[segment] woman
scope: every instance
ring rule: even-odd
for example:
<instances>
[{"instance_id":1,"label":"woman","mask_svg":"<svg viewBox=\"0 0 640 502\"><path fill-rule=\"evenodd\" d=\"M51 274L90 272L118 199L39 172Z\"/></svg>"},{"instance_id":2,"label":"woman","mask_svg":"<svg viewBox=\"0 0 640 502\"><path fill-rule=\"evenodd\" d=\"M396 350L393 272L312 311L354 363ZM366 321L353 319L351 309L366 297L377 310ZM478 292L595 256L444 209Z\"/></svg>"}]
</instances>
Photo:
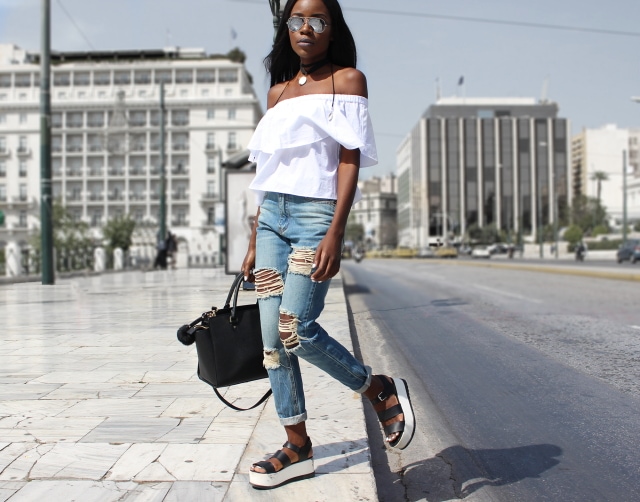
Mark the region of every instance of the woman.
<instances>
[{"instance_id":1,"label":"woman","mask_svg":"<svg viewBox=\"0 0 640 502\"><path fill-rule=\"evenodd\" d=\"M288 437L284 447L267 460L253 464L250 471L250 482L254 488L267 489L314 475L312 444L306 430L306 411L298 357L304 358L352 389L371 400L384 428L388 444L395 448L405 448L413 437L415 421L405 380L371 375L371 370L355 359L349 351L330 337L316 321L322 310L330 279L339 272L342 243L348 215L355 198L360 196L357 186L359 168L377 164L377 155L368 110L366 77L357 69L355 44L337 0L288 0L273 48L264 63L271 76L267 111L248 146L257 165L256 176L250 187L255 191L260 203L248 251L242 266L245 278L255 283L260 308L264 349L264 364L268 371L277 413Z\"/></svg>"}]
</instances>

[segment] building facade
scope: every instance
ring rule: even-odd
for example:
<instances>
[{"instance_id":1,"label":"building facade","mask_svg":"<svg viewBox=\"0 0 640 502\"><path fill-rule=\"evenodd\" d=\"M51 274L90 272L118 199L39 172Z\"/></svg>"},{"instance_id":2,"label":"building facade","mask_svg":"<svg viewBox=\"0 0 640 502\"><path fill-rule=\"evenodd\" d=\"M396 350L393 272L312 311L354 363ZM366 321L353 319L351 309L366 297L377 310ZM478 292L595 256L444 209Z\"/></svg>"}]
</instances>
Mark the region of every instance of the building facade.
<instances>
[{"instance_id":1,"label":"building facade","mask_svg":"<svg viewBox=\"0 0 640 502\"><path fill-rule=\"evenodd\" d=\"M638 188L640 181L640 129L622 129L611 123L598 129L584 129L572 138L572 149L574 189L575 193L595 198L600 197L601 204L605 207L611 220L611 225L615 227L621 224L623 216L623 195L625 183L623 176L626 174L627 212L629 218L640 221L640 192ZM601 176L601 172L606 179L596 180ZM626 173L624 161L626 151Z\"/></svg>"},{"instance_id":2,"label":"building facade","mask_svg":"<svg viewBox=\"0 0 640 502\"><path fill-rule=\"evenodd\" d=\"M362 193L362 199L354 205L351 211L352 218L364 228L366 249L391 249L397 247L397 180L394 174L383 177L373 177L367 180L359 181L358 185Z\"/></svg>"},{"instance_id":3,"label":"building facade","mask_svg":"<svg viewBox=\"0 0 640 502\"><path fill-rule=\"evenodd\" d=\"M243 64L221 56L208 55L201 49L168 48L163 50L72 53L53 53L51 69L52 133L51 139L53 196L67 208L75 219L88 223L98 238L102 227L110 218L128 214L136 221L140 230L147 229L148 245L153 247L159 223L161 152L160 119L164 115L165 129L164 141L166 185L167 228L177 236L190 265L219 264L224 243L224 181L222 163L245 148L262 114L261 107ZM0 45L0 206L6 214L5 223L0 229L0 247L16 241L23 248L39 226L40 174L40 92L39 57L12 45ZM160 107L160 84L164 86L164 111Z\"/></svg>"},{"instance_id":4,"label":"building facade","mask_svg":"<svg viewBox=\"0 0 640 502\"><path fill-rule=\"evenodd\" d=\"M397 151L399 245L417 248L462 240L470 227L492 225L511 235L535 238L540 228L555 221L561 211L566 211L572 198L572 186L570 165L570 125L568 120L557 117L558 108L555 103L537 102L531 98L442 98L430 107L400 145Z\"/></svg>"}]
</instances>

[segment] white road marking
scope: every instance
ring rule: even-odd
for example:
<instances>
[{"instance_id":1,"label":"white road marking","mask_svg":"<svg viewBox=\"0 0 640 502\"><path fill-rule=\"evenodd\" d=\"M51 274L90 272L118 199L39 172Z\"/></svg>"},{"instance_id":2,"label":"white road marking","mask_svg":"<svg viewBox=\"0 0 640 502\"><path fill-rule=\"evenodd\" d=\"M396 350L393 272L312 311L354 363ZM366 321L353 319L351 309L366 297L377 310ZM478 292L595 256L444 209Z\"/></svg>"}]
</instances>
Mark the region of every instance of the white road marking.
<instances>
[{"instance_id":1,"label":"white road marking","mask_svg":"<svg viewBox=\"0 0 640 502\"><path fill-rule=\"evenodd\" d=\"M478 284L474 284L475 287L479 289L485 290L492 293L504 296L538 304L542 303L542 300L537 299L523 296L518 294L506 292L502 290L497 289Z\"/></svg>"}]
</instances>

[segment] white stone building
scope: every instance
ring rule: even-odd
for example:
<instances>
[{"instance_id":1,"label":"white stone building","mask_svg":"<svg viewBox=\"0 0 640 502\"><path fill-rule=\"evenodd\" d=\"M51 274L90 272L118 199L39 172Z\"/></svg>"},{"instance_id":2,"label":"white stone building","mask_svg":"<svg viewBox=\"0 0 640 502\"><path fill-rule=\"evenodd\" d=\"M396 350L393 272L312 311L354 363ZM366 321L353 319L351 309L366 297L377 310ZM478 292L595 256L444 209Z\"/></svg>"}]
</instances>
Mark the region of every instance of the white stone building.
<instances>
[{"instance_id":1,"label":"white stone building","mask_svg":"<svg viewBox=\"0 0 640 502\"><path fill-rule=\"evenodd\" d=\"M574 188L574 192L591 197L598 197L598 181L594 179L595 173L601 172L606 174L607 179L600 182L600 191L601 203L605 206L614 226L620 225L622 220L623 206L623 152L627 151L627 215L630 220L640 220L640 129L622 129L613 124L609 124L597 129L585 129L572 138L572 149Z\"/></svg>"},{"instance_id":2,"label":"white stone building","mask_svg":"<svg viewBox=\"0 0 640 502\"><path fill-rule=\"evenodd\" d=\"M365 243L368 249L388 249L397 247L397 177L392 174L381 178L376 176L366 180L359 181L358 185L362 193L362 198L350 211L355 222L362 225L365 233Z\"/></svg>"},{"instance_id":3,"label":"white stone building","mask_svg":"<svg viewBox=\"0 0 640 502\"><path fill-rule=\"evenodd\" d=\"M168 48L151 51L103 51L80 53L53 53L51 69L53 194L80 220L87 222L98 237L103 224L114 216L128 214L139 223L138 241L152 248L159 221L160 151L160 82L165 84L165 156L167 211L167 228L179 238L182 264L209 265L221 262L221 248L224 244L224 175L221 164L245 148L262 114L261 106L243 64L222 56L208 55L201 49ZM40 78L39 56L12 45L0 45L0 207L6 214L5 223L0 229L0 248L10 245L24 248L39 226L40 172Z\"/></svg>"}]
</instances>

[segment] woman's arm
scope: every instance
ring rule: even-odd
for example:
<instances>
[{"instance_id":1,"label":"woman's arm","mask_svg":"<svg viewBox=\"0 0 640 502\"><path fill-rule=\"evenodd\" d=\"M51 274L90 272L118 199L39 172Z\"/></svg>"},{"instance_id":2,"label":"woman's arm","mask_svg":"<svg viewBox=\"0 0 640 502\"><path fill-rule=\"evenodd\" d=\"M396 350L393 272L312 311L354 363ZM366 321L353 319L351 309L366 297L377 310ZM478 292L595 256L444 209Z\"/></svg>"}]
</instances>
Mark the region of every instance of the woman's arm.
<instances>
[{"instance_id":1,"label":"woman's arm","mask_svg":"<svg viewBox=\"0 0 640 502\"><path fill-rule=\"evenodd\" d=\"M255 266L256 250L256 240L258 220L260 213L260 208L258 208L254 221L250 238L249 246L241 267L241 270L244 276L245 281L252 282L256 282L253 274L253 270Z\"/></svg>"},{"instance_id":2,"label":"woman's arm","mask_svg":"<svg viewBox=\"0 0 640 502\"><path fill-rule=\"evenodd\" d=\"M315 271L311 276L312 280L320 282L327 280L336 275L339 271L343 240L348 217L352 206L358 179L360 160L360 150L348 150L342 147L340 151L340 160L337 172L337 202L332 223L327 233L317 248L314 267Z\"/></svg>"}]
</instances>

